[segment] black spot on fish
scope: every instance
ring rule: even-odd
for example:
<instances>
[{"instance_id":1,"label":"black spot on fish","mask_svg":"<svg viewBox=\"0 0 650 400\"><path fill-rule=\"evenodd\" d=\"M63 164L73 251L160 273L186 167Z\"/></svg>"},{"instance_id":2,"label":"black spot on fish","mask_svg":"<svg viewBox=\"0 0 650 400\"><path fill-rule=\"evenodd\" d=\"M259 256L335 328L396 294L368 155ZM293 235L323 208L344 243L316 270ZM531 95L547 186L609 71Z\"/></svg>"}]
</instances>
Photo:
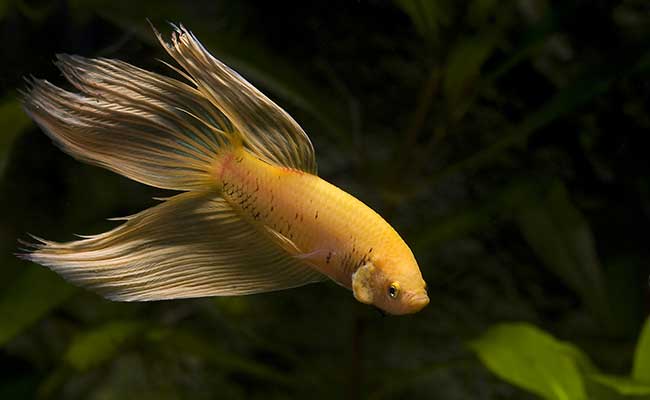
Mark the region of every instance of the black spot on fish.
<instances>
[{"instance_id":1,"label":"black spot on fish","mask_svg":"<svg viewBox=\"0 0 650 400\"><path fill-rule=\"evenodd\" d=\"M332 252L328 252L328 255L326 257L326 264L329 264L332 256Z\"/></svg>"},{"instance_id":2,"label":"black spot on fish","mask_svg":"<svg viewBox=\"0 0 650 400\"><path fill-rule=\"evenodd\" d=\"M316 211L315 215L315 219L318 219L318 211Z\"/></svg>"}]
</instances>

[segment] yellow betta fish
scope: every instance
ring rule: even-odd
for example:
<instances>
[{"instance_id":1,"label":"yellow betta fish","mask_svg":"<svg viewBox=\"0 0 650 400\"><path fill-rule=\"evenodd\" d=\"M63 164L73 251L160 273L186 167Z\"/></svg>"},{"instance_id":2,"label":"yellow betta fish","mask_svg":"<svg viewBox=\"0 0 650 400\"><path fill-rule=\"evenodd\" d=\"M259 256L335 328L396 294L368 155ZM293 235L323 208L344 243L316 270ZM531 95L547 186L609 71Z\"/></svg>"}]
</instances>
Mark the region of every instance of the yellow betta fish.
<instances>
[{"instance_id":1,"label":"yellow betta fish","mask_svg":"<svg viewBox=\"0 0 650 400\"><path fill-rule=\"evenodd\" d=\"M160 43L182 68L173 67L188 83L150 72L118 60L59 55L57 65L79 93L68 92L43 80L33 80L23 97L24 109L63 151L82 161L98 165L142 183L184 192L136 215L124 218L124 224L105 233L65 244L42 240L22 257L49 267L72 283L94 290L110 300L135 301L252 294L295 287L329 278L352 291L358 301L375 306L393 315L418 312L429 302L424 281L413 254L397 232L373 210L349 194L318 177L312 144L300 126L283 110L234 71L212 56L188 29L175 27L169 43L154 29Z\"/></svg>"}]
</instances>

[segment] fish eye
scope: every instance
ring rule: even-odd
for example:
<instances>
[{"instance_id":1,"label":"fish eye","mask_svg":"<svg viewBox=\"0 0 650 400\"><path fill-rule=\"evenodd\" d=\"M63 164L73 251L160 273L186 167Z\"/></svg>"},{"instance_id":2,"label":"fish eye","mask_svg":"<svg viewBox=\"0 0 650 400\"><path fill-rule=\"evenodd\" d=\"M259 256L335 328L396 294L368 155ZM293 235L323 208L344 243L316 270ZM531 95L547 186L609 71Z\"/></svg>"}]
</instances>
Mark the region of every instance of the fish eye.
<instances>
[{"instance_id":1,"label":"fish eye","mask_svg":"<svg viewBox=\"0 0 650 400\"><path fill-rule=\"evenodd\" d=\"M393 282L388 288L388 294L390 298L394 299L398 297L399 293L399 283L395 282Z\"/></svg>"}]
</instances>

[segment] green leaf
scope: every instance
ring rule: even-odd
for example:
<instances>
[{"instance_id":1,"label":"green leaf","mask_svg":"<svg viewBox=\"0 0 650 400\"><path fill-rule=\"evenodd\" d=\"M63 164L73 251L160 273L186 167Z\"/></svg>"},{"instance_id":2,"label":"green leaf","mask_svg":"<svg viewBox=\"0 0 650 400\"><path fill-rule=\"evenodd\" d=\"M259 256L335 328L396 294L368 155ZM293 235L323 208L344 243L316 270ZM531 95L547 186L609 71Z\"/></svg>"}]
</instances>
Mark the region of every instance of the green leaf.
<instances>
[{"instance_id":1,"label":"green leaf","mask_svg":"<svg viewBox=\"0 0 650 400\"><path fill-rule=\"evenodd\" d=\"M376 387L374 391L370 392L367 398L370 400L401 398L400 394L406 390L413 387L419 383L430 379L435 375L448 373L452 369L470 367L473 365L473 360L468 358L459 358L452 360L431 364L415 370L410 370L397 373L391 370L387 371L386 375L382 381L382 384Z\"/></svg>"},{"instance_id":2,"label":"green leaf","mask_svg":"<svg viewBox=\"0 0 650 400\"><path fill-rule=\"evenodd\" d=\"M161 341L166 348L172 349L178 353L193 355L200 359L204 360L217 367L230 372L234 372L243 373L256 378L277 384L287 386L292 383L292 379L288 376L268 366L246 358L237 355L219 348L218 344L193 332L176 329L160 329L150 331L148 336L151 341Z\"/></svg>"},{"instance_id":3,"label":"green leaf","mask_svg":"<svg viewBox=\"0 0 650 400\"><path fill-rule=\"evenodd\" d=\"M9 285L0 298L0 346L3 345L32 324L39 320L48 312L62 303L69 298L75 289L53 273L43 267L29 266L16 280Z\"/></svg>"},{"instance_id":4,"label":"green leaf","mask_svg":"<svg viewBox=\"0 0 650 400\"><path fill-rule=\"evenodd\" d=\"M446 242L478 231L487 226L494 225L496 219L501 217L510 210L518 205L530 190L530 182L515 180L502 188L493 192L487 197L469 205L462 211L453 214L448 212L445 217L428 221L424 224L424 229L414 236L413 248L419 251L427 251Z\"/></svg>"},{"instance_id":5,"label":"green leaf","mask_svg":"<svg viewBox=\"0 0 650 400\"><path fill-rule=\"evenodd\" d=\"M414 240L413 247L417 253L433 249L448 241L465 236L480 229L491 222L491 213L484 208L465 211L430 222L418 235L414 235Z\"/></svg>"},{"instance_id":6,"label":"green leaf","mask_svg":"<svg viewBox=\"0 0 650 400\"><path fill-rule=\"evenodd\" d=\"M468 4L467 19L469 23L475 26L485 28L485 25L489 24L489 18L503 10L500 6L501 3L497 0L473 0Z\"/></svg>"},{"instance_id":7,"label":"green leaf","mask_svg":"<svg viewBox=\"0 0 650 400\"><path fill-rule=\"evenodd\" d=\"M471 37L463 39L453 47L446 66L444 85L444 91L447 97L452 104L456 104L471 84L479 75L481 67L495 48L496 42L495 37L488 35L483 35L479 37Z\"/></svg>"},{"instance_id":8,"label":"green leaf","mask_svg":"<svg viewBox=\"0 0 650 400\"><path fill-rule=\"evenodd\" d=\"M598 372L598 370L589 357L579 348L570 343L557 341L557 345L558 351L564 354L572 359L582 374L593 374Z\"/></svg>"},{"instance_id":9,"label":"green leaf","mask_svg":"<svg viewBox=\"0 0 650 400\"><path fill-rule=\"evenodd\" d=\"M2 20L6 15L9 9L9 0L0 0L0 20Z\"/></svg>"},{"instance_id":10,"label":"green leaf","mask_svg":"<svg viewBox=\"0 0 650 400\"><path fill-rule=\"evenodd\" d=\"M650 384L636 380L632 378L628 377L600 374L595 374L591 375L588 375L588 378L598 383L616 391L620 394L627 396L635 396L650 395Z\"/></svg>"},{"instance_id":11,"label":"green leaf","mask_svg":"<svg viewBox=\"0 0 650 400\"><path fill-rule=\"evenodd\" d=\"M583 73L584 78L576 81L569 86L559 91L539 109L529 114L517 125L511 128L507 128L503 136L498 140L490 145L479 150L461 161L452 164L433 176L432 181L436 181L460 171L474 170L492 162L503 158L503 154L512 147L524 144L528 137L543 127L569 113L578 107L587 103L597 96L605 93L614 79L618 77L645 73L650 67L650 53L641 55L633 65L612 65L604 72L600 71L596 74L588 72Z\"/></svg>"},{"instance_id":12,"label":"green leaf","mask_svg":"<svg viewBox=\"0 0 650 400\"><path fill-rule=\"evenodd\" d=\"M634 356L634 361L632 373L632 377L638 381L643 383L650 384L650 319L646 319L639 339L637 345Z\"/></svg>"},{"instance_id":13,"label":"green leaf","mask_svg":"<svg viewBox=\"0 0 650 400\"><path fill-rule=\"evenodd\" d=\"M596 253L592 232L587 222L580 212L571 202L566 188L557 181L546 194L540 197L531 193L529 201L522 205L516 213L516 219L522 234L537 256L547 268L559 276L567 285L578 293L585 304L602 322L610 321L610 315L602 269Z\"/></svg>"},{"instance_id":14,"label":"green leaf","mask_svg":"<svg viewBox=\"0 0 650 400\"><path fill-rule=\"evenodd\" d=\"M522 323L507 323L491 327L482 337L469 343L470 348L477 352L479 358L492 372L508 382L538 395L545 399L552 400L577 400L586 399L584 383L574 357L566 351L567 346L572 345L557 341L551 336L533 326Z\"/></svg>"},{"instance_id":15,"label":"green leaf","mask_svg":"<svg viewBox=\"0 0 650 400\"><path fill-rule=\"evenodd\" d=\"M450 4L446 1L414 0L395 0L395 4L403 10L410 17L418 32L426 39L432 41L439 41L439 32L441 27L449 24L451 17L451 13Z\"/></svg>"},{"instance_id":16,"label":"green leaf","mask_svg":"<svg viewBox=\"0 0 650 400\"><path fill-rule=\"evenodd\" d=\"M16 7L20 12L24 16L34 22L40 22L46 19L50 15L51 15L56 6L55 2L40 4L42 3L33 4L33 2L22 0L16 0L14 3Z\"/></svg>"},{"instance_id":17,"label":"green leaf","mask_svg":"<svg viewBox=\"0 0 650 400\"><path fill-rule=\"evenodd\" d=\"M135 336L142 330L143 326L142 322L132 321L114 321L83 333L75 338L67 350L64 359L71 366L80 371L85 371L96 367L113 358L116 353L120 351L127 340Z\"/></svg>"},{"instance_id":18,"label":"green leaf","mask_svg":"<svg viewBox=\"0 0 650 400\"><path fill-rule=\"evenodd\" d=\"M0 177L6 166L11 146L16 137L24 131L27 127L31 125L30 119L25 114L19 102L13 98L9 98L0 102L0 121L2 121L2 128L0 131Z\"/></svg>"}]
</instances>

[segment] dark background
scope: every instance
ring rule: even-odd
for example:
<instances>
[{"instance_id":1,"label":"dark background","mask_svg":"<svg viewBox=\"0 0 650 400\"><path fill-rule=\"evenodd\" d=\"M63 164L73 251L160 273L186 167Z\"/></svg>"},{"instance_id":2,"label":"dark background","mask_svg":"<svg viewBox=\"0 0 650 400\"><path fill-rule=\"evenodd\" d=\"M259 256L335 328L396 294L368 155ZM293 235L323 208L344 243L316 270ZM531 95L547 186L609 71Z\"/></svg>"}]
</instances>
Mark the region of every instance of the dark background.
<instances>
[{"instance_id":1,"label":"dark background","mask_svg":"<svg viewBox=\"0 0 650 400\"><path fill-rule=\"evenodd\" d=\"M649 305L650 170L647 144L650 125L650 5L646 0L604 1L485 0L288 2L246 1L0 1L0 351L0 399L43 397L65 399L354 398L520 399L531 396L494 377L464 345L495 322L524 320L582 348L602 370L625 374L630 368L634 346ZM380 212L411 245L429 287L431 302L421 313L405 317L384 317L332 282L282 292L250 296L133 304L112 303L69 285L47 269L16 259L17 239L27 239L27 232L53 240L73 240L73 233L98 234L115 225L104 219L132 214L156 203L151 197L169 195L95 167L82 164L60 152L22 113L17 98L24 76L33 75L66 86L51 60L59 53L119 58L148 69L177 76L156 59L170 60L155 41L145 18L167 33L166 21L184 23L213 52L284 107L307 131L315 145L321 176L347 190Z\"/></svg>"}]
</instances>

